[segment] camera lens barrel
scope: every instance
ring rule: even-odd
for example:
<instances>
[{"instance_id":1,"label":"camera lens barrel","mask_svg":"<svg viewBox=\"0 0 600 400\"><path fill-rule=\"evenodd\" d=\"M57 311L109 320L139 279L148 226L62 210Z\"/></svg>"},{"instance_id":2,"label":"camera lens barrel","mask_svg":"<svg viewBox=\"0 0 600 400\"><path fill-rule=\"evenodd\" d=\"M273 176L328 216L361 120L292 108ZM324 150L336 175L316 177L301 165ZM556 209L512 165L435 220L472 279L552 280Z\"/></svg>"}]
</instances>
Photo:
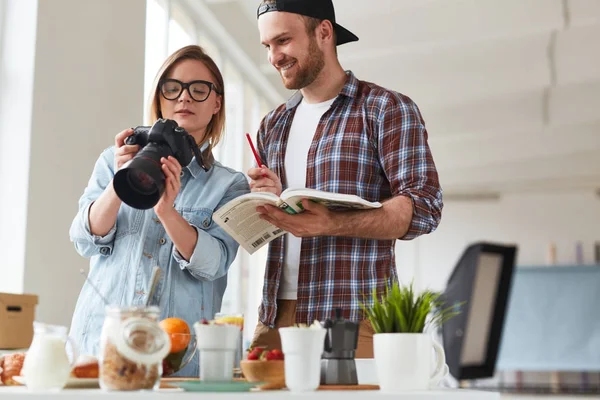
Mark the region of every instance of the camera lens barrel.
<instances>
[{"instance_id":1,"label":"camera lens barrel","mask_svg":"<svg viewBox=\"0 0 600 400\"><path fill-rule=\"evenodd\" d=\"M149 209L153 207L157 204L165 189L165 177L162 170L161 157L167 157L173 154L167 144L150 143L139 152L130 162L126 164L116 173L113 181L114 189L120 199L126 204L137 209Z\"/></svg>"}]
</instances>

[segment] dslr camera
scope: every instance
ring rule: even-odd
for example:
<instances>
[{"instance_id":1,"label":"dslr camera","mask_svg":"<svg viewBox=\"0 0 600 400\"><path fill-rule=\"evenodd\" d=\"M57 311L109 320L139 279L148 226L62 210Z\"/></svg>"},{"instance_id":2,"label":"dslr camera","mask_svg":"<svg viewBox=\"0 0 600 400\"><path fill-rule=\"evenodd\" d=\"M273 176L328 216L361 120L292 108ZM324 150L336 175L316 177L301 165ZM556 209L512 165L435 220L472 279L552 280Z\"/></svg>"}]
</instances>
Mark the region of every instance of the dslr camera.
<instances>
[{"instance_id":1,"label":"dslr camera","mask_svg":"<svg viewBox=\"0 0 600 400\"><path fill-rule=\"evenodd\" d=\"M136 209L149 209L155 206L164 192L166 179L162 169L161 158L171 156L177 159L182 167L187 166L195 156L198 163L203 169L208 170L205 166L199 149L194 138L182 128L178 126L177 121L166 119L159 119L151 127L145 126L134 127L134 133L125 139L125 145L140 145L140 151L117 171L113 180L113 185L116 193L123 202Z\"/></svg>"}]
</instances>

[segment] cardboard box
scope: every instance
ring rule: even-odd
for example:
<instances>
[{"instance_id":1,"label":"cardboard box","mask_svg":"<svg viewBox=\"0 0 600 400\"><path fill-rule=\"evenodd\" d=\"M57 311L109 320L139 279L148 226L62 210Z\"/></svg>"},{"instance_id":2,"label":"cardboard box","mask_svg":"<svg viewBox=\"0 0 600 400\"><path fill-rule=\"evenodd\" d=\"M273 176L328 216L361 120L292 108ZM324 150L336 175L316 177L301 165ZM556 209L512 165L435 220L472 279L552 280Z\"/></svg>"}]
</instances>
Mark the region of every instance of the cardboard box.
<instances>
[{"instance_id":1,"label":"cardboard box","mask_svg":"<svg viewBox=\"0 0 600 400\"><path fill-rule=\"evenodd\" d=\"M38 303L38 296L34 295L0 293L0 349L24 349L29 347L33 338L33 323L35 315L35 307Z\"/></svg>"}]
</instances>

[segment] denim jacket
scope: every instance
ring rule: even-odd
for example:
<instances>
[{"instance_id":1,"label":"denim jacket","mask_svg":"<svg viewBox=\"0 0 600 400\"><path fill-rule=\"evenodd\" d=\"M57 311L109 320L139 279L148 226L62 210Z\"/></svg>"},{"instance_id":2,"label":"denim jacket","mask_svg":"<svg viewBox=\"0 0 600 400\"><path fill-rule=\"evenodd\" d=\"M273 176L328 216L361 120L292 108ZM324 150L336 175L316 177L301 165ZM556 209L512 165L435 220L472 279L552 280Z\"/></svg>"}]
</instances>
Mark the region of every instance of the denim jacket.
<instances>
[{"instance_id":1,"label":"denim jacket","mask_svg":"<svg viewBox=\"0 0 600 400\"><path fill-rule=\"evenodd\" d=\"M161 268L161 279L151 300L152 304L160 306L161 318L176 317L184 319L193 331L192 324L204 318L210 319L220 310L222 299L227 283L227 272L237 253L238 244L212 220L213 211L238 196L249 192L249 185L244 175L215 162L205 145L203 149L205 164L211 168L203 171L194 158L188 166L182 169L181 188L175 200L175 208L198 232L197 244L189 261L183 259L166 233L165 229L153 210L137 210L122 203L115 224L107 235L102 237L91 234L89 222L89 208L111 182L114 175L114 147L106 149L98 159L89 182L79 202L79 210L72 223L70 230L70 238L79 254L90 259L90 269L88 277L110 304L125 306L145 304L149 289L151 272L155 265ZM70 334L76 342L80 353L99 355L100 336L104 319L104 301L86 281L83 286L74 311ZM198 376L197 356L195 363L186 369L186 375Z\"/></svg>"}]
</instances>

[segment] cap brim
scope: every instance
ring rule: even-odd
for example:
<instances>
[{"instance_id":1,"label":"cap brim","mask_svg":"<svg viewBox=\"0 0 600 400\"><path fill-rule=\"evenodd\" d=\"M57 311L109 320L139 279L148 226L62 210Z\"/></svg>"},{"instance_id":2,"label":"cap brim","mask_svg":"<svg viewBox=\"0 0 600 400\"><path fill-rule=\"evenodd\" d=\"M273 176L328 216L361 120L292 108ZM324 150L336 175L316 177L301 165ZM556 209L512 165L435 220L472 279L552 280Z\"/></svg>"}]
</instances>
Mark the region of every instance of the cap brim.
<instances>
[{"instance_id":1,"label":"cap brim","mask_svg":"<svg viewBox=\"0 0 600 400\"><path fill-rule=\"evenodd\" d=\"M350 42L358 41L359 39L357 36L345 28L340 25L336 23L335 28L337 39L336 45L341 45Z\"/></svg>"}]
</instances>

